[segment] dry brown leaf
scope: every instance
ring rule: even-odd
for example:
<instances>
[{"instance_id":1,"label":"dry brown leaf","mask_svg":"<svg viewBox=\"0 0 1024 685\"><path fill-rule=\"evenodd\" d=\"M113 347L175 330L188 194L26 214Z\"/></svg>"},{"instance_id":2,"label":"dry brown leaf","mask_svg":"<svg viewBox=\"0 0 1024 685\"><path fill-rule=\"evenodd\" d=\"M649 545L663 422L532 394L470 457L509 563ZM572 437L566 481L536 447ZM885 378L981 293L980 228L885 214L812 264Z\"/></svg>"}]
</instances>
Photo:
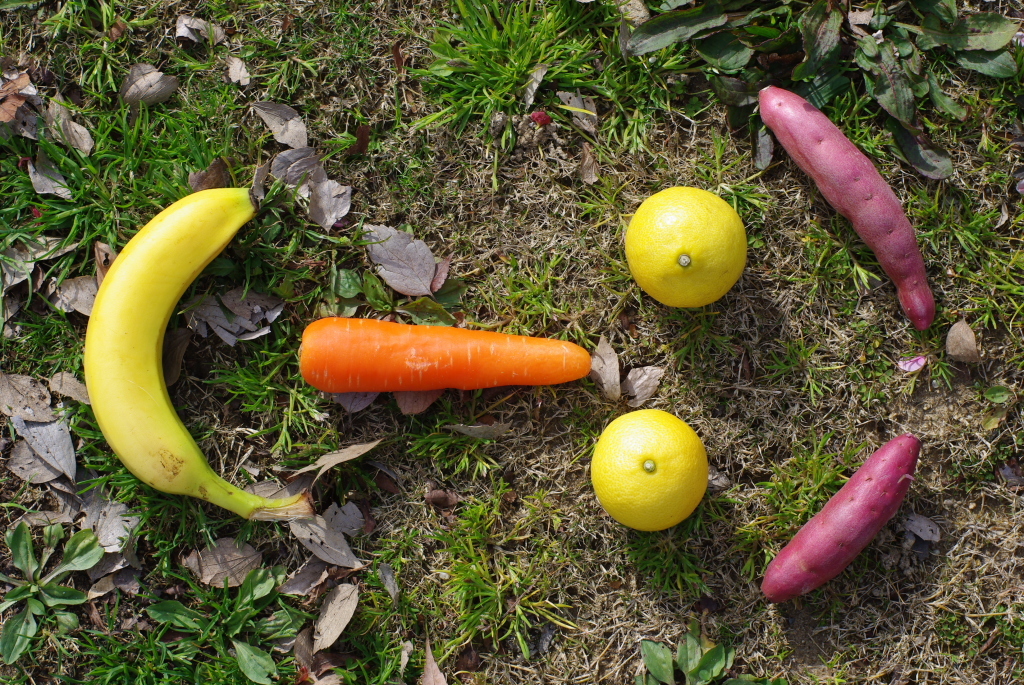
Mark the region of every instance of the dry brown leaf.
<instances>
[{"instance_id":1,"label":"dry brown leaf","mask_svg":"<svg viewBox=\"0 0 1024 685\"><path fill-rule=\"evenodd\" d=\"M305 596L309 594L311 590L322 583L328 578L330 567L327 562L315 556L311 556L303 565L292 574L288 578L278 589L279 593L292 595Z\"/></svg>"},{"instance_id":2,"label":"dry brown leaf","mask_svg":"<svg viewBox=\"0 0 1024 685\"><path fill-rule=\"evenodd\" d=\"M531 73L530 77L523 94L523 104L527 108L532 106L537 92L542 82L544 77L549 69L549 65L543 64L538 64Z\"/></svg>"},{"instance_id":3,"label":"dry brown leaf","mask_svg":"<svg viewBox=\"0 0 1024 685\"><path fill-rule=\"evenodd\" d=\"M106 274L116 258L118 253L107 244L97 241L93 245L94 259L96 266L96 278L97 288L101 285Z\"/></svg>"},{"instance_id":4,"label":"dry brown leaf","mask_svg":"<svg viewBox=\"0 0 1024 685\"><path fill-rule=\"evenodd\" d=\"M140 517L127 515L129 509L126 504L109 500L104 495L99 488L94 488L85 493L83 512L85 516L81 522L81 529L91 529L97 537L101 546L108 552L123 552L129 545L131 534L140 521Z\"/></svg>"},{"instance_id":5,"label":"dry brown leaf","mask_svg":"<svg viewBox=\"0 0 1024 685\"><path fill-rule=\"evenodd\" d=\"M596 135L598 131L598 122L596 102L592 97L583 98L579 93L572 93L561 91L556 94L564 105L570 108L573 122L581 129L592 135Z\"/></svg>"},{"instance_id":6,"label":"dry brown leaf","mask_svg":"<svg viewBox=\"0 0 1024 685\"><path fill-rule=\"evenodd\" d=\"M468 644L464 649L457 660L454 667L456 672L475 672L481 670L482 664L480 653L472 644Z\"/></svg>"},{"instance_id":7,"label":"dry brown leaf","mask_svg":"<svg viewBox=\"0 0 1024 685\"><path fill-rule=\"evenodd\" d=\"M394 570L389 563L381 563L378 567L378 576L394 602L397 602L400 590L396 579Z\"/></svg>"},{"instance_id":8,"label":"dry brown leaf","mask_svg":"<svg viewBox=\"0 0 1024 685\"><path fill-rule=\"evenodd\" d=\"M130 69L129 73L122 85L119 92L121 98L129 105L134 105L141 103L152 105L164 102L170 98L179 85L178 78L164 74L151 64L134 64Z\"/></svg>"},{"instance_id":9,"label":"dry brown leaf","mask_svg":"<svg viewBox=\"0 0 1024 685\"><path fill-rule=\"evenodd\" d=\"M634 397L626 403L631 407L635 408L640 406L653 396L657 390L661 378L667 370L663 367L650 366L631 369L621 386L622 393Z\"/></svg>"},{"instance_id":10,"label":"dry brown leaf","mask_svg":"<svg viewBox=\"0 0 1024 685\"><path fill-rule=\"evenodd\" d=\"M94 599L103 596L115 589L119 589L127 594L134 595L138 594L141 588L138 579L139 573L136 569L130 568L123 568L119 570L103 577L92 586L87 592L88 599Z\"/></svg>"},{"instance_id":11,"label":"dry brown leaf","mask_svg":"<svg viewBox=\"0 0 1024 685\"><path fill-rule=\"evenodd\" d=\"M310 192L309 187L311 183L317 183L327 180L326 174L321 164L320 158L312 147L303 147L284 151L275 156L271 163L270 174L275 178L282 180L287 186L295 188L301 197L308 197Z\"/></svg>"},{"instance_id":12,"label":"dry brown leaf","mask_svg":"<svg viewBox=\"0 0 1024 685\"><path fill-rule=\"evenodd\" d=\"M371 128L367 125L363 125L358 126L355 134L356 142L345 150L345 155L348 156L365 154L367 152L370 140Z\"/></svg>"},{"instance_id":13,"label":"dry brown leaf","mask_svg":"<svg viewBox=\"0 0 1024 685\"><path fill-rule=\"evenodd\" d=\"M369 406L376 398L381 393L377 392L353 392L351 393L336 393L331 395L333 401L340 405L349 413L355 413Z\"/></svg>"},{"instance_id":14,"label":"dry brown leaf","mask_svg":"<svg viewBox=\"0 0 1024 685\"><path fill-rule=\"evenodd\" d=\"M365 239L372 242L367 247L371 261L380 266L378 273L394 290L411 297L428 296L432 294L431 285L436 272L436 262L430 249L423 241L415 239L409 234L388 226L367 224Z\"/></svg>"},{"instance_id":15,"label":"dry brown leaf","mask_svg":"<svg viewBox=\"0 0 1024 685\"><path fill-rule=\"evenodd\" d=\"M50 394L41 383L28 376L16 374L5 374L0 371L0 412L8 416L17 417L30 421L42 422L53 421L56 417L50 407Z\"/></svg>"},{"instance_id":16,"label":"dry brown leaf","mask_svg":"<svg viewBox=\"0 0 1024 685\"><path fill-rule=\"evenodd\" d=\"M75 400L86 404L90 404L87 388L73 373L67 372L58 372L49 381L49 389L53 393L71 398Z\"/></svg>"},{"instance_id":17,"label":"dry brown leaf","mask_svg":"<svg viewBox=\"0 0 1024 685\"><path fill-rule=\"evenodd\" d=\"M64 177L41 148L37 152L35 160L28 162L28 171L31 182L35 191L40 194L53 194L67 200L72 200L72 193Z\"/></svg>"},{"instance_id":18,"label":"dry brown leaf","mask_svg":"<svg viewBox=\"0 0 1024 685\"><path fill-rule=\"evenodd\" d=\"M650 12L644 0L614 0L615 4L618 6L624 21L635 28L652 18Z\"/></svg>"},{"instance_id":19,"label":"dry brown leaf","mask_svg":"<svg viewBox=\"0 0 1024 685\"><path fill-rule=\"evenodd\" d=\"M448 277L453 257L450 255L438 262L435 268L435 273L430 285L431 292L436 292L441 289Z\"/></svg>"},{"instance_id":20,"label":"dry brown leaf","mask_svg":"<svg viewBox=\"0 0 1024 685\"><path fill-rule=\"evenodd\" d=\"M189 185L195 193L203 190L219 188L226 188L231 186L232 180L227 162L224 157L216 157L205 170L197 172L191 172L188 177Z\"/></svg>"},{"instance_id":21,"label":"dry brown leaf","mask_svg":"<svg viewBox=\"0 0 1024 685\"><path fill-rule=\"evenodd\" d=\"M333 502L323 515L328 526L341 531L351 538L364 530L364 517L358 505L354 502L348 502L342 508Z\"/></svg>"},{"instance_id":22,"label":"dry brown leaf","mask_svg":"<svg viewBox=\"0 0 1024 685\"><path fill-rule=\"evenodd\" d=\"M185 354L192 335L192 330L186 327L168 330L165 334L162 356L162 364L166 387L171 387L179 380Z\"/></svg>"},{"instance_id":23,"label":"dry brown leaf","mask_svg":"<svg viewBox=\"0 0 1024 685\"><path fill-rule=\"evenodd\" d=\"M301 667L311 672L314 664L312 628L308 627L302 630L296 635L296 639L294 647L294 654L296 663Z\"/></svg>"},{"instance_id":24,"label":"dry brown leaf","mask_svg":"<svg viewBox=\"0 0 1024 685\"><path fill-rule=\"evenodd\" d=\"M91 314L98 288L94 276L81 276L66 280L56 287L52 297L52 302L55 308L64 312L76 311L86 316Z\"/></svg>"},{"instance_id":25,"label":"dry brown leaf","mask_svg":"<svg viewBox=\"0 0 1024 685\"><path fill-rule=\"evenodd\" d=\"M948 356L957 361L966 362L980 362L981 358L978 350L975 333L967 322L961 319L952 326L947 334L946 345L946 351Z\"/></svg>"},{"instance_id":26,"label":"dry brown leaf","mask_svg":"<svg viewBox=\"0 0 1024 685\"><path fill-rule=\"evenodd\" d=\"M337 465L356 458L366 453L378 445L382 440L377 440L370 443L359 444L346 447L340 450L323 455L314 463L295 471L296 475L317 469L317 472L314 478L314 482L327 470Z\"/></svg>"},{"instance_id":27,"label":"dry brown leaf","mask_svg":"<svg viewBox=\"0 0 1024 685\"><path fill-rule=\"evenodd\" d=\"M229 55L226 59L227 71L227 78L229 82L236 83L242 86L250 85L251 77L243 60L237 57Z\"/></svg>"},{"instance_id":28,"label":"dry brown leaf","mask_svg":"<svg viewBox=\"0 0 1024 685\"><path fill-rule=\"evenodd\" d=\"M397 404L401 412L406 415L413 415L421 413L431 406L444 392L444 389L437 390L409 391L393 392Z\"/></svg>"},{"instance_id":29,"label":"dry brown leaf","mask_svg":"<svg viewBox=\"0 0 1024 685\"><path fill-rule=\"evenodd\" d=\"M0 123L12 122L17 116L19 109L26 101L26 97L16 93L13 93L6 96L0 104Z\"/></svg>"},{"instance_id":30,"label":"dry brown leaf","mask_svg":"<svg viewBox=\"0 0 1024 685\"><path fill-rule=\"evenodd\" d=\"M314 654L332 645L338 639L353 616L358 603L358 587L351 584L343 584L334 588L327 596L324 601L318 618L315 622L313 652Z\"/></svg>"},{"instance_id":31,"label":"dry brown leaf","mask_svg":"<svg viewBox=\"0 0 1024 685\"><path fill-rule=\"evenodd\" d=\"M602 393L609 399L615 401L621 398L620 372L618 356L605 336L601 336L596 349L592 356L592 364L589 376L595 381Z\"/></svg>"},{"instance_id":32,"label":"dry brown leaf","mask_svg":"<svg viewBox=\"0 0 1024 685\"><path fill-rule=\"evenodd\" d=\"M221 27L202 19L186 15L179 15L176 20L175 39L184 39L195 43L208 42L214 45L220 44L227 38L226 33Z\"/></svg>"},{"instance_id":33,"label":"dry brown leaf","mask_svg":"<svg viewBox=\"0 0 1024 685\"><path fill-rule=\"evenodd\" d=\"M355 568L363 566L362 562L355 557L342 531L329 525L323 516L318 515L308 519L290 521L289 525L292 533L303 545L318 557L331 564L348 568Z\"/></svg>"},{"instance_id":34,"label":"dry brown leaf","mask_svg":"<svg viewBox=\"0 0 1024 685\"><path fill-rule=\"evenodd\" d=\"M400 658L400 665L399 674L400 678L404 677L404 671L415 648L413 642L406 640L408 641L403 642Z\"/></svg>"},{"instance_id":35,"label":"dry brown leaf","mask_svg":"<svg viewBox=\"0 0 1024 685\"><path fill-rule=\"evenodd\" d=\"M30 483L41 484L49 482L63 474L62 470L51 465L32 449L28 442L22 439L15 442L6 466L17 476Z\"/></svg>"},{"instance_id":36,"label":"dry brown leaf","mask_svg":"<svg viewBox=\"0 0 1024 685\"><path fill-rule=\"evenodd\" d=\"M237 288L223 294L219 298L208 295L198 296L186 303L186 324L202 337L206 337L211 329L219 337L232 346L239 340L248 340L270 333L269 325L260 327L260 323L265 320L270 324L280 315L284 305L283 301L276 297L250 291L246 293L243 288Z\"/></svg>"},{"instance_id":37,"label":"dry brown leaf","mask_svg":"<svg viewBox=\"0 0 1024 685\"><path fill-rule=\"evenodd\" d=\"M419 685L448 685L445 677L439 668L433 655L428 637L427 642L426 640L424 669L420 680Z\"/></svg>"},{"instance_id":38,"label":"dry brown leaf","mask_svg":"<svg viewBox=\"0 0 1024 685\"><path fill-rule=\"evenodd\" d=\"M266 187L265 189L266 180L270 172L272 161L268 161L255 169L253 181L250 188L250 196L256 205L262 202L266 194Z\"/></svg>"},{"instance_id":39,"label":"dry brown leaf","mask_svg":"<svg viewBox=\"0 0 1024 685\"><path fill-rule=\"evenodd\" d=\"M913 512L908 515L905 525L906 530L912 533L923 540L936 543L940 541L941 537L940 529L937 524L929 518Z\"/></svg>"},{"instance_id":40,"label":"dry brown leaf","mask_svg":"<svg viewBox=\"0 0 1024 685\"><path fill-rule=\"evenodd\" d=\"M310 192L309 215L310 220L327 230L331 229L335 223L348 214L351 206L352 187L343 185L331 179L309 183Z\"/></svg>"},{"instance_id":41,"label":"dry brown leaf","mask_svg":"<svg viewBox=\"0 0 1024 685\"><path fill-rule=\"evenodd\" d=\"M427 503L443 510L452 509L461 499L457 494L449 490L438 488L432 488L428 490L425 498Z\"/></svg>"},{"instance_id":42,"label":"dry brown leaf","mask_svg":"<svg viewBox=\"0 0 1024 685\"><path fill-rule=\"evenodd\" d=\"M119 570L128 566L130 561L122 554L107 552L96 565L87 570L88 577L94 582L105 576L112 574Z\"/></svg>"},{"instance_id":43,"label":"dry brown leaf","mask_svg":"<svg viewBox=\"0 0 1024 685\"><path fill-rule=\"evenodd\" d=\"M258 116L263 120L274 136L275 140L294 149L306 148L308 139L306 126L300 115L295 109L283 104L266 101L259 101L252 104ZM275 177L281 177L275 173Z\"/></svg>"},{"instance_id":44,"label":"dry brown leaf","mask_svg":"<svg viewBox=\"0 0 1024 685\"><path fill-rule=\"evenodd\" d=\"M80 151L87 156L91 154L95 144L91 135L85 127L73 121L71 110L55 100L50 100L45 118L47 125L56 132L55 138L63 143Z\"/></svg>"},{"instance_id":45,"label":"dry brown leaf","mask_svg":"<svg viewBox=\"0 0 1024 685\"><path fill-rule=\"evenodd\" d=\"M582 151L580 165L580 174L581 180L589 185L593 185L599 181L599 166L591 145L585 142L582 147Z\"/></svg>"},{"instance_id":46,"label":"dry brown leaf","mask_svg":"<svg viewBox=\"0 0 1024 685\"><path fill-rule=\"evenodd\" d=\"M496 423L492 425L481 424L471 425L456 424L443 426L444 429L452 430L467 436L480 439L495 439L507 433L512 427L512 423Z\"/></svg>"},{"instance_id":47,"label":"dry brown leaf","mask_svg":"<svg viewBox=\"0 0 1024 685\"><path fill-rule=\"evenodd\" d=\"M108 31L107 35L110 41L117 41L129 28L126 22L122 19L118 19L111 27Z\"/></svg>"},{"instance_id":48,"label":"dry brown leaf","mask_svg":"<svg viewBox=\"0 0 1024 685\"><path fill-rule=\"evenodd\" d=\"M241 584L248 573L260 566L262 559L261 553L247 543L240 544L233 538L225 537L217 540L214 546L199 552L193 552L189 557L189 565L204 584L222 588L226 579L228 587L235 587Z\"/></svg>"}]
</instances>

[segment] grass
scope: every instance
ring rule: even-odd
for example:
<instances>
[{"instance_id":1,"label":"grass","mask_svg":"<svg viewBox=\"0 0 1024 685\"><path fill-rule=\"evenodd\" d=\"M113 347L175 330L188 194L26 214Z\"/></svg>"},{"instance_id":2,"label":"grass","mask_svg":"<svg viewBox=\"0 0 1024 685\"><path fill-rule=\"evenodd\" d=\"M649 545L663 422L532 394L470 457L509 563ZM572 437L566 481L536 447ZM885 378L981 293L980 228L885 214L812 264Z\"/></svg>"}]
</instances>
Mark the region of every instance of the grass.
<instances>
[{"instance_id":1,"label":"grass","mask_svg":"<svg viewBox=\"0 0 1024 685\"><path fill-rule=\"evenodd\" d=\"M81 375L85 316L55 311L45 297L46 283L94 273L90 245L98 239L119 249L156 211L188 192L187 176L221 156L234 157L238 185L281 148L248 108L258 98L289 104L301 113L330 176L355 188L351 227L325 232L307 220L304 202L278 186L260 213L184 297L241 287L282 297L288 304L269 335L228 348L214 337L192 341L173 398L184 421L220 470L240 484L285 473L345 445L386 438L372 454L328 471L314 489L321 510L333 501L367 501L378 528L351 541L361 560L359 609L332 652L352 655L335 670L344 683L417 682L428 636L450 682L625 682L640 666L639 639L676 644L696 615L706 636L736 649L738 673L808 682L888 682L909 653L935 671L903 673L912 682L992 682L1000 673L1022 674L1019 499L994 473L1018 455L1024 435L1019 402L995 405L984 392L1001 385L1020 397L1024 370L1021 217L1012 171L1022 163L1013 139L1022 87L947 65L942 87L969 110L964 122L923 107L926 130L955 156L956 175L943 183L923 179L899 159L881 115L855 82L825 109L892 182L915 225L940 307L936 325L922 334L909 329L877 260L780 149L767 170L754 167L747 132L729 130L702 74L700 56L683 45L631 60L619 52L619 16L608 2L371 2L135 3L71 0L0 12L0 53L37 57L57 75L44 97L82 91L74 114L97 141L91 157L45 140L0 139L0 252L32 236L54 236L76 249L40 264L38 277L17 287L24 307L11 321L17 337L0 339L4 371L46 379L61 370ZM449 304L476 328L567 339L591 348L605 334L628 368L653 364L669 368L651 405L689 421L706 442L712 463L733 482L681 525L660 533L628 532L603 515L589 485L589 451L606 423L629 408L604 399L592 381L498 393L447 393L423 415L405 417L387 396L353 416L299 381L295 355L303 326L323 312L383 317L405 301L373 275L360 239L361 222L404 227L446 257L463 283ZM3 682L248 683L232 653L239 636L271 656L281 682L298 680L293 655L273 652L272 616L293 617L286 631L310 624L319 602L275 595L250 616L238 590L203 586L180 564L183 555L228 535L258 547L268 574L295 569L307 555L281 524L242 522L196 501L164 495L139 482L110 454L88 406L65 400L80 467L138 514L143 593L97 600L98 626L82 606L76 633L40 637L30 660L0 669ZM944 537L924 562L904 550L899 516L847 572L797 605L767 606L756 585L767 561L883 440L909 429L926 441L919 472L905 507L938 521ZM720 301L699 310L672 310L658 305L634 286L620 244L631 213L648 194L670 185L696 185L720 193L745 217L749 265L740 283ZM115 96L129 65L149 62L182 81L172 100L134 113ZM124 618L143 618L179 584L182 604L209 622L209 630L121 628ZM491 140L486 126L497 111L518 119L539 108L553 116L558 137L535 149L518 146L512 126ZM227 45L182 47L171 38L177 12L196 14L238 31ZM44 488L25 485L0 462L4 523L53 505ZM72 201L36 194L19 162L42 148L69 181ZM968 366L945 356L945 331L962 317L977 331L986 361ZM595 98L601 118L597 135L580 130L556 94L562 89ZM495 440L472 439L444 428L488 418L514 426ZM254 85L244 90L222 80L223 60L230 53L247 61ZM462 500L449 512L423 502L429 480L457 492ZM577 179L582 143L591 143L601 168L596 185ZM531 108L522 103L522 89L541 62L550 66ZM381 488L371 458L402 475L398 494ZM484 656L480 672L453 675L469 644ZM392 566L402 592L393 601L380 575L384 562ZM930 362L914 375L898 370L896 361L921 354ZM348 154L361 124L372 131L366 154ZM104 36L119 18L131 29L119 40ZM999 426L984 429L986 415L1005 407ZM402 76L395 71L394 46L406 62ZM404 642L415 646L402 673ZM803 614L814 629L799 633Z\"/></svg>"}]
</instances>

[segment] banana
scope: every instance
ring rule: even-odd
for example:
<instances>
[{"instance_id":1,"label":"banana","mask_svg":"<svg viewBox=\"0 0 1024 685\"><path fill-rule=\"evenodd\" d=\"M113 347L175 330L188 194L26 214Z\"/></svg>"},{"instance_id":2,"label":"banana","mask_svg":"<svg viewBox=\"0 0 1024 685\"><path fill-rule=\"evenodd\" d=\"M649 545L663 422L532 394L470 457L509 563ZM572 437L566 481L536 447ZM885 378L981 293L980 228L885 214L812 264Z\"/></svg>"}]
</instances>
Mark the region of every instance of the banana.
<instances>
[{"instance_id":1,"label":"banana","mask_svg":"<svg viewBox=\"0 0 1024 685\"><path fill-rule=\"evenodd\" d=\"M187 196L163 210L132 238L113 262L97 293L87 329L84 354L85 376L92 407L104 437L120 460L138 479L163 492L192 496L211 502L248 519L291 519L314 514L307 493L283 499L266 499L239 489L216 474L174 410L164 379L162 361L163 340L168 321L183 293L200 272L221 252L243 224L254 216L255 208L247 189L209 189Z\"/></svg>"}]
</instances>

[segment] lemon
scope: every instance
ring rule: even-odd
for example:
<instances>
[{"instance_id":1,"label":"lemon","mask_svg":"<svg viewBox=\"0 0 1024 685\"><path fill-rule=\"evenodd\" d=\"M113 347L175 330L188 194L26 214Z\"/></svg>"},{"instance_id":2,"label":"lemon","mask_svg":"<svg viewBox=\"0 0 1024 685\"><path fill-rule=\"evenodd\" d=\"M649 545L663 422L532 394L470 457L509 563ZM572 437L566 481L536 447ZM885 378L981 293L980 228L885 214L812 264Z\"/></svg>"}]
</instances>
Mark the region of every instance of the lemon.
<instances>
[{"instance_id":1,"label":"lemon","mask_svg":"<svg viewBox=\"0 0 1024 685\"><path fill-rule=\"evenodd\" d=\"M688 424L666 411L649 409L631 412L615 419L604 430L597 443L591 465L591 474L594 490L602 506L618 522L635 529L645 531L663 530L679 523L691 514L703 498L708 481L708 464L705 447L700 439Z\"/></svg>"},{"instance_id":2,"label":"lemon","mask_svg":"<svg viewBox=\"0 0 1024 685\"><path fill-rule=\"evenodd\" d=\"M633 278L646 293L663 304L674 307L700 307L718 300L737 282L745 266L747 241L743 222L732 206L713 193L693 187L672 187L652 195L641 204L628 226L625 238L626 259Z\"/></svg>"}]
</instances>

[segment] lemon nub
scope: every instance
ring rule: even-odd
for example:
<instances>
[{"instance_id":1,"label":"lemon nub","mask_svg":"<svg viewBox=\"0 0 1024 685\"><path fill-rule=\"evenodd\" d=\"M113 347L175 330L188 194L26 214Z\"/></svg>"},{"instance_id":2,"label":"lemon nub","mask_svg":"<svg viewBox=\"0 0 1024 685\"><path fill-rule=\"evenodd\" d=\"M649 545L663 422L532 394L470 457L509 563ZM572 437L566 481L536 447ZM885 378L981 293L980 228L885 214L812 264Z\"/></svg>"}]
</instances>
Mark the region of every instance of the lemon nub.
<instances>
[{"instance_id":1,"label":"lemon nub","mask_svg":"<svg viewBox=\"0 0 1024 685\"><path fill-rule=\"evenodd\" d=\"M652 460L649 459L644 462L643 466L644 470L648 473L654 473L656 469L656 463Z\"/></svg>"},{"instance_id":2,"label":"lemon nub","mask_svg":"<svg viewBox=\"0 0 1024 685\"><path fill-rule=\"evenodd\" d=\"M678 260L678 264L682 267L688 267L693 262L690 256L686 254L682 254Z\"/></svg>"}]
</instances>

